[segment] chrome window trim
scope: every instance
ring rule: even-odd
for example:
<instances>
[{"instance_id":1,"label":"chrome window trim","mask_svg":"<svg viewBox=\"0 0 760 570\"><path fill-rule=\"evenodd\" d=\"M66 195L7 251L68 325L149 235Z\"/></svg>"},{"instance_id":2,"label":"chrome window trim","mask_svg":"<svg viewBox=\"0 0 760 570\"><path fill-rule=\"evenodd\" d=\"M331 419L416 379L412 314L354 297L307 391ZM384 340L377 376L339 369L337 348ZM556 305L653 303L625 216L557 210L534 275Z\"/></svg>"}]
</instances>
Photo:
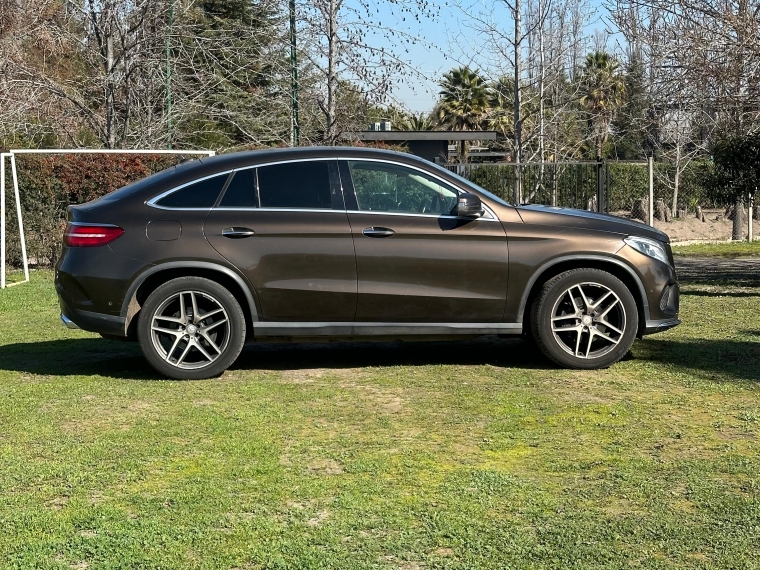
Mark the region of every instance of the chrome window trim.
<instances>
[{"instance_id":1,"label":"chrome window trim","mask_svg":"<svg viewBox=\"0 0 760 570\"><path fill-rule=\"evenodd\" d=\"M485 217L476 218L474 217L466 217L462 216L426 214L416 213L393 212L389 212L366 210L347 210L346 213L351 214L360 214L377 215L411 217L421 217L437 219L457 219L475 221L500 222L497 218Z\"/></svg>"},{"instance_id":2,"label":"chrome window trim","mask_svg":"<svg viewBox=\"0 0 760 570\"><path fill-rule=\"evenodd\" d=\"M378 158L330 157L316 157L310 158L280 160L245 166L216 173L190 181L181 185L170 189L146 201L146 205L157 209L169 211L208 211L212 210L229 211L318 212L337 212L382 215L423 217L471 220L478 220L494 222L501 222L492 209L485 202L483 205L488 217L474 218L446 215L441 215L414 213L399 213L375 211L322 209L304 208L236 208L226 207L188 208L168 207L157 205L156 202L173 193L193 184L219 176L226 175L239 171L291 163L302 162L333 161L376 162L412 169L427 175L439 181L447 186L454 186L461 193L465 191L460 187L423 168L401 162Z\"/></svg>"},{"instance_id":3,"label":"chrome window trim","mask_svg":"<svg viewBox=\"0 0 760 570\"><path fill-rule=\"evenodd\" d=\"M331 213L329 212L346 214L346 210L337 210L332 208L326 209L302 208L266 208L244 207L214 207L213 211L240 211L263 212L299 212L322 213Z\"/></svg>"},{"instance_id":4,"label":"chrome window trim","mask_svg":"<svg viewBox=\"0 0 760 570\"><path fill-rule=\"evenodd\" d=\"M156 203L167 196L184 188L197 183L219 176L227 176L234 171L234 169L226 171L220 172L193 180L176 187L174 187L146 201L146 205L158 209L172 211L208 211L212 209L213 205L208 207L200 208L185 208L161 206Z\"/></svg>"}]
</instances>

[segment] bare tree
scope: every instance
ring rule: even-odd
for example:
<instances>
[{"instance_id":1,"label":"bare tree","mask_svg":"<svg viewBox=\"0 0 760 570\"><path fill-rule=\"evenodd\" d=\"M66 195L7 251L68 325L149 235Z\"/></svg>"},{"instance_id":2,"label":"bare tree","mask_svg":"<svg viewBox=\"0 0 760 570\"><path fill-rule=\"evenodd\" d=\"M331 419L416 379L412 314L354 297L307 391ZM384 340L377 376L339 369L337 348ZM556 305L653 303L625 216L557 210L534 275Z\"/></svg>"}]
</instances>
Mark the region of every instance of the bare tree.
<instances>
[{"instance_id":1,"label":"bare tree","mask_svg":"<svg viewBox=\"0 0 760 570\"><path fill-rule=\"evenodd\" d=\"M307 46L306 54L313 68L321 77L324 88L316 94L318 107L323 115L323 142L330 145L336 144L345 127L339 123L340 86L350 84L352 92L358 92L371 103L382 103L386 101L394 83L399 81L399 77L419 74L401 54L408 46L423 40L394 22L381 22L376 19L377 3L366 0L358 0L348 3L343 0L311 0L300 7L299 13L302 30ZM433 2L426 0L385 0L400 22L407 17L411 19L434 18L438 10ZM385 48L387 44L395 45L396 49Z\"/></svg>"}]
</instances>

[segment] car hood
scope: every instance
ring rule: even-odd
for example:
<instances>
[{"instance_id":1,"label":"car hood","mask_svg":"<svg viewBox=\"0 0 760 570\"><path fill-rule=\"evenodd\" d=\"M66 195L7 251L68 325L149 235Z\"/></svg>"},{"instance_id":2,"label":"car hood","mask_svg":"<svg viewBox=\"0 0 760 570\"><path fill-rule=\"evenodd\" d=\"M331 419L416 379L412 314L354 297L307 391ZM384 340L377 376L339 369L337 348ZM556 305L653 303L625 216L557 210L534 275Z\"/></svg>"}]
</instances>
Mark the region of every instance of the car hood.
<instances>
[{"instance_id":1,"label":"car hood","mask_svg":"<svg viewBox=\"0 0 760 570\"><path fill-rule=\"evenodd\" d=\"M525 205L517 209L521 217L525 223L560 226L615 233L623 235L635 235L655 239L662 242L669 243L669 236L663 232L643 223L612 215L582 210L534 205Z\"/></svg>"}]
</instances>

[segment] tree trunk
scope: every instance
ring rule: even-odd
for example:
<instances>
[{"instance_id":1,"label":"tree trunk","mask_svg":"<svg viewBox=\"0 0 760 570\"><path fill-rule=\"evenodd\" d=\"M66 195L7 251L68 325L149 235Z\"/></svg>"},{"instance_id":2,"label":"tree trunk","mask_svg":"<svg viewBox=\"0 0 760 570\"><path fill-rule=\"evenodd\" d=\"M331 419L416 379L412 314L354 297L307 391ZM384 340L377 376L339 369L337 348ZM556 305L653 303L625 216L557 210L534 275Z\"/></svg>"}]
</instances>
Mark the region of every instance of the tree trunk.
<instances>
[{"instance_id":1,"label":"tree trunk","mask_svg":"<svg viewBox=\"0 0 760 570\"><path fill-rule=\"evenodd\" d=\"M734 207L732 240L743 240L745 220L743 200L740 198L736 200Z\"/></svg>"},{"instance_id":2,"label":"tree trunk","mask_svg":"<svg viewBox=\"0 0 760 570\"><path fill-rule=\"evenodd\" d=\"M637 219L646 222L648 221L649 209L648 198L643 198L636 201L632 209L631 216L633 219Z\"/></svg>"},{"instance_id":3,"label":"tree trunk","mask_svg":"<svg viewBox=\"0 0 760 570\"><path fill-rule=\"evenodd\" d=\"M662 199L658 199L655 206L655 218L660 221L665 221L665 214L666 210L664 202Z\"/></svg>"},{"instance_id":4,"label":"tree trunk","mask_svg":"<svg viewBox=\"0 0 760 570\"><path fill-rule=\"evenodd\" d=\"M337 29L337 15L339 7L337 0L330 0L329 7L328 38L328 79L327 110L326 114L327 124L326 141L328 145L335 145L337 140L336 125L336 103L338 82L337 75L338 42Z\"/></svg>"},{"instance_id":5,"label":"tree trunk","mask_svg":"<svg viewBox=\"0 0 760 570\"><path fill-rule=\"evenodd\" d=\"M107 143L108 148L112 149L116 147L116 128L115 121L116 117L115 108L114 62L113 39L111 25L110 21L105 27L106 39L106 60L105 64L106 68L106 121Z\"/></svg>"},{"instance_id":6,"label":"tree trunk","mask_svg":"<svg viewBox=\"0 0 760 570\"><path fill-rule=\"evenodd\" d=\"M706 221L704 214L701 208L701 206L697 206L696 209L696 218L702 222Z\"/></svg>"},{"instance_id":7,"label":"tree trunk","mask_svg":"<svg viewBox=\"0 0 760 570\"><path fill-rule=\"evenodd\" d=\"M681 143L679 138L676 144L676 156L675 165L674 184L674 188L672 202L672 208L671 208L674 213L678 211L678 199L680 182L681 166Z\"/></svg>"},{"instance_id":8,"label":"tree trunk","mask_svg":"<svg viewBox=\"0 0 760 570\"><path fill-rule=\"evenodd\" d=\"M676 216L678 219L685 220L687 217L688 213L686 209L679 209Z\"/></svg>"}]
</instances>

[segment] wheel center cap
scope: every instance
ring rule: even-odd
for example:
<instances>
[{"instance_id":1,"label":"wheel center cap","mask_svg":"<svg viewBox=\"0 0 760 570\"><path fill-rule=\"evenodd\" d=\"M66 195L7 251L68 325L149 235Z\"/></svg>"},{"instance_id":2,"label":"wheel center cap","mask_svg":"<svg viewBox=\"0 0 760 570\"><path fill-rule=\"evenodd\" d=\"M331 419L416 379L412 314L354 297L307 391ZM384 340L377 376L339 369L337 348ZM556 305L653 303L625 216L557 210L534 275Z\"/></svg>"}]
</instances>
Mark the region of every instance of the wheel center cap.
<instances>
[{"instance_id":1,"label":"wheel center cap","mask_svg":"<svg viewBox=\"0 0 760 570\"><path fill-rule=\"evenodd\" d=\"M188 334L193 335L197 332L197 328L196 326L191 324L190 326L189 324L186 330Z\"/></svg>"},{"instance_id":2,"label":"wheel center cap","mask_svg":"<svg viewBox=\"0 0 760 570\"><path fill-rule=\"evenodd\" d=\"M586 315L582 317L582 324L585 326L589 326L593 323L593 319L591 315Z\"/></svg>"}]
</instances>

